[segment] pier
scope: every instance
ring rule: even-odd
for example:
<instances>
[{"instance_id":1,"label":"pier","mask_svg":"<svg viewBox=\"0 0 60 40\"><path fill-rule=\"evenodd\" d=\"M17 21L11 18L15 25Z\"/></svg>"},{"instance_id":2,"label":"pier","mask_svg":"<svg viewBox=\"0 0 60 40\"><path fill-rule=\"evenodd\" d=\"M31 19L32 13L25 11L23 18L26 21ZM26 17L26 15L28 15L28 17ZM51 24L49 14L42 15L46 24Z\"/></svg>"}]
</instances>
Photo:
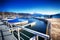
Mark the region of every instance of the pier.
<instances>
[{"instance_id":1,"label":"pier","mask_svg":"<svg viewBox=\"0 0 60 40\"><path fill-rule=\"evenodd\" d=\"M39 40L38 37L41 37L44 38L44 40L50 40L50 35L48 33L47 34L41 33L31 29L32 29L26 28L26 26L31 26L34 25L36 22L28 23L28 24L22 26L17 26L17 25L15 25L16 27L14 27L12 26L13 24L8 23L7 25L10 24L10 26L12 26L11 28L7 29L11 31L13 35L13 33L16 35L18 40L22 39L23 40L26 40L20 36L20 34L24 35L26 37L32 40L32 39ZM31 34L33 34L34 36L32 36L30 37L23 33L23 32L19 32L23 30ZM14 33L14 31L17 31L17 33L16 32ZM49 26L49 24L48 25ZM41 19L42 20L42 19ZM44 21L44 20L43 21ZM48 34L48 35L47 34Z\"/></svg>"}]
</instances>

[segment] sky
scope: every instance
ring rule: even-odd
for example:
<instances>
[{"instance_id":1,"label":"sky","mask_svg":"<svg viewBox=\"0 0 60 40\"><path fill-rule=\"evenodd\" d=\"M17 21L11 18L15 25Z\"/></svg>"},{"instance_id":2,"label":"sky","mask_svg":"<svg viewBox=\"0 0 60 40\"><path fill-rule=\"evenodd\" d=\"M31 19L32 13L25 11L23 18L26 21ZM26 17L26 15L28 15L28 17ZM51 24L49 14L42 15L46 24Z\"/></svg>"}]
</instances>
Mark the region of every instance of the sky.
<instances>
[{"instance_id":1,"label":"sky","mask_svg":"<svg viewBox=\"0 0 60 40\"><path fill-rule=\"evenodd\" d=\"M60 0L1 0L0 3L0 11L5 12L10 12L23 13L31 13L31 14L35 13L48 14L48 15L60 13Z\"/></svg>"}]
</instances>

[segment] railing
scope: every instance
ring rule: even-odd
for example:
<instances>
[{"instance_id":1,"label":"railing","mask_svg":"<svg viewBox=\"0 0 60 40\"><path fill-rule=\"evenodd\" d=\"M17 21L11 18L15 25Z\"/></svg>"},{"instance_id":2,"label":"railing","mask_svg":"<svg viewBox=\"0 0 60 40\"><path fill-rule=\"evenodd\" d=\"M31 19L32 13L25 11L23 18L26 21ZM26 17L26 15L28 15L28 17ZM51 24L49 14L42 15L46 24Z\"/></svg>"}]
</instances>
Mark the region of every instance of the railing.
<instances>
[{"instance_id":1,"label":"railing","mask_svg":"<svg viewBox=\"0 0 60 40\"><path fill-rule=\"evenodd\" d=\"M49 38L49 36L45 34L39 32L26 28L21 28L24 30L36 35L41 37L44 38L46 39L44 40L48 40Z\"/></svg>"},{"instance_id":2,"label":"railing","mask_svg":"<svg viewBox=\"0 0 60 40\"><path fill-rule=\"evenodd\" d=\"M13 31L17 30L18 32L17 37L18 35L18 40L20 40L20 38L24 40L20 35L20 33L28 38L31 38L29 37L28 36L24 34L19 31L21 29L31 33L37 36L34 37L37 37L37 39L35 40L38 40L38 37L39 36L45 39L45 40L49 40L50 37L48 37L50 36L45 34L32 30L24 27L31 25L31 23L24 25L25 26L14 27L10 24L9 23L6 25L10 25L12 27L8 29L6 29L10 31L11 29L13 35ZM16 29L13 29L14 28Z\"/></svg>"}]
</instances>

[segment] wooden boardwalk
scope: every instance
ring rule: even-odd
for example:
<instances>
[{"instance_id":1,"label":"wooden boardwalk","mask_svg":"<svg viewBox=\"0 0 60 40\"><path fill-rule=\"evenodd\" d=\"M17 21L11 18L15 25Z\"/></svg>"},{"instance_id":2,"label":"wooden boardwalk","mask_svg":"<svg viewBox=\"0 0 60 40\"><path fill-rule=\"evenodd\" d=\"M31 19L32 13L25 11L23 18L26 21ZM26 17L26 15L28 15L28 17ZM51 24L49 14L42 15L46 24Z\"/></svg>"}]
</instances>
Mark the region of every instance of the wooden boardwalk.
<instances>
[{"instance_id":1,"label":"wooden boardwalk","mask_svg":"<svg viewBox=\"0 0 60 40\"><path fill-rule=\"evenodd\" d=\"M0 40L18 40L13 36L15 35L13 35L8 31L6 31L6 29L10 28L5 25L4 26L2 22L0 22Z\"/></svg>"}]
</instances>

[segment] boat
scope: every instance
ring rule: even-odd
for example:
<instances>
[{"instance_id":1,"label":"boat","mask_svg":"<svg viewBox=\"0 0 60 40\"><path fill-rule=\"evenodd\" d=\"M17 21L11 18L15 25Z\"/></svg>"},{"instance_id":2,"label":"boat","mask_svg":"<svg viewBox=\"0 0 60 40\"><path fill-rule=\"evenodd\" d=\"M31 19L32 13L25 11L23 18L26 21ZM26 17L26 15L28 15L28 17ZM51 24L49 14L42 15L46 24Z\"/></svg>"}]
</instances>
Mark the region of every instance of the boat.
<instances>
[{"instance_id":1,"label":"boat","mask_svg":"<svg viewBox=\"0 0 60 40\"><path fill-rule=\"evenodd\" d=\"M28 20L20 19L17 18L12 20L8 20L6 21L10 24L22 26L23 25L28 24Z\"/></svg>"}]
</instances>

